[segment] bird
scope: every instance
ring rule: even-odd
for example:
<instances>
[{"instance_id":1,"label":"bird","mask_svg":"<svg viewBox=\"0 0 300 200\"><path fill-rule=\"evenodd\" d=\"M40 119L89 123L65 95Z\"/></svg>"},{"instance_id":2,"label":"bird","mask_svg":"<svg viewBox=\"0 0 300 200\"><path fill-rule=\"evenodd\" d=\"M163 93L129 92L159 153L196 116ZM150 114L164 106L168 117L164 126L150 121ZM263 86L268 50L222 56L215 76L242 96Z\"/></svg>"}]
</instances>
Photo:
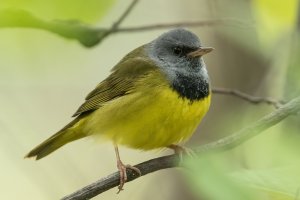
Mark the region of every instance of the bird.
<instances>
[{"instance_id":1,"label":"bird","mask_svg":"<svg viewBox=\"0 0 300 200\"><path fill-rule=\"evenodd\" d=\"M73 115L74 120L29 152L25 157L33 157L38 160L48 155L68 143L86 137L93 136L110 140L114 148L117 161L117 166L120 174L119 193L122 189L127 179L126 168L132 169L140 176L140 170L135 167L124 164L121 160L118 147L122 145L133 149L148 150L168 148L173 149L176 153L184 151L182 144L190 138L210 107L211 95L210 79L202 56L212 51L213 47L206 47L202 45L197 35L185 28L177 28L162 34L152 41L137 48L130 52L113 67L109 76L98 84L86 97L84 102Z\"/></svg>"}]
</instances>

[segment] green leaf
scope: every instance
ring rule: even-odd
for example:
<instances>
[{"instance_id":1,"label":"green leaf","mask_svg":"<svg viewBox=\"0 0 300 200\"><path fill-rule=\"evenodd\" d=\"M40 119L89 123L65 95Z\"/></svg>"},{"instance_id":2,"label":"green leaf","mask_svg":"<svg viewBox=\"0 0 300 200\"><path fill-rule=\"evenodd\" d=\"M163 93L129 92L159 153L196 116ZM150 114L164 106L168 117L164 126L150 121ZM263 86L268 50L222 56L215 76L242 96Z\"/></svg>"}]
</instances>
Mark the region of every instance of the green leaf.
<instances>
[{"instance_id":1,"label":"green leaf","mask_svg":"<svg viewBox=\"0 0 300 200\"><path fill-rule=\"evenodd\" d=\"M106 14L109 9L114 4L116 0L75 0L77 1L71 0L53 0L49 1L35 0L1 0L0 9L9 8L20 9L24 9L41 18L50 19L75 19L86 22L93 22L97 21Z\"/></svg>"},{"instance_id":2,"label":"green leaf","mask_svg":"<svg viewBox=\"0 0 300 200\"><path fill-rule=\"evenodd\" d=\"M191 187L200 198L208 199L213 200L247 200L254 199L250 193L244 188L233 181L222 171L220 166L211 159L202 155L200 159L194 160L190 160L185 163L187 168L186 172L187 176L191 183Z\"/></svg>"},{"instance_id":3,"label":"green leaf","mask_svg":"<svg viewBox=\"0 0 300 200\"><path fill-rule=\"evenodd\" d=\"M254 13L257 23L257 31L262 43L268 46L276 43L279 38L283 34L287 32L293 30L297 22L297 7L298 1L296 0L280 1L282 0L253 0L253 9Z\"/></svg>"},{"instance_id":4,"label":"green leaf","mask_svg":"<svg viewBox=\"0 0 300 200\"><path fill-rule=\"evenodd\" d=\"M231 177L237 181L237 182L252 188L261 193L263 193L272 199L288 200L295 200L295 197L299 190L300 186L300 171L299 173L300 166L293 166L291 167L286 167L274 169L256 170L244 170L231 174Z\"/></svg>"}]
</instances>

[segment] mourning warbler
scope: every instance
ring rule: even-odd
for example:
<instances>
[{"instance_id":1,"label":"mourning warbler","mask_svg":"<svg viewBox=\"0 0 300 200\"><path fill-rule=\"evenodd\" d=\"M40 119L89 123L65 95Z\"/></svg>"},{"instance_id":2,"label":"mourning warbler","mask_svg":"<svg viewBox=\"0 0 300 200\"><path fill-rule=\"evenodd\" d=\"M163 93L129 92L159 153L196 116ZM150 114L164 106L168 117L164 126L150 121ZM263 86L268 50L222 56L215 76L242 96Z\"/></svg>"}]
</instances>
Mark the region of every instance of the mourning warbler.
<instances>
[{"instance_id":1,"label":"mourning warbler","mask_svg":"<svg viewBox=\"0 0 300 200\"><path fill-rule=\"evenodd\" d=\"M117 65L112 68L111 73L107 78L97 85L95 89L88 94L84 102L74 114L75 119L55 134L29 152L26 156L41 159L69 142L88 136L100 136L110 140L115 148L121 179L119 189L123 187L126 180L126 168L131 168L140 173L138 169L125 165L121 162L118 150L118 145L124 145L131 148L145 150L149 150L168 147L175 150L179 148L178 144L189 139L208 110L210 105L210 97L211 93L207 71L202 56L212 51L213 48L202 46L197 36L188 30L182 29L175 29L163 34L151 42L137 48L125 56Z\"/></svg>"}]
</instances>

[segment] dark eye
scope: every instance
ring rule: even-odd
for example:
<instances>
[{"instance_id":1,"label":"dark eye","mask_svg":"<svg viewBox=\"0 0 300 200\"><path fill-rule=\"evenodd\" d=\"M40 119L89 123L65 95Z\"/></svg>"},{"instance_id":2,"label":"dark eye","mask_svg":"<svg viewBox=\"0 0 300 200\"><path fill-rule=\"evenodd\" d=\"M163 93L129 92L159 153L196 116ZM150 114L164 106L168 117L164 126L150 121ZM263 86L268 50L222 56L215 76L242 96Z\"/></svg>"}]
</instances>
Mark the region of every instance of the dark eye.
<instances>
[{"instance_id":1,"label":"dark eye","mask_svg":"<svg viewBox=\"0 0 300 200\"><path fill-rule=\"evenodd\" d=\"M183 51L182 48L178 47L176 47L173 49L173 53L176 55L181 55Z\"/></svg>"}]
</instances>

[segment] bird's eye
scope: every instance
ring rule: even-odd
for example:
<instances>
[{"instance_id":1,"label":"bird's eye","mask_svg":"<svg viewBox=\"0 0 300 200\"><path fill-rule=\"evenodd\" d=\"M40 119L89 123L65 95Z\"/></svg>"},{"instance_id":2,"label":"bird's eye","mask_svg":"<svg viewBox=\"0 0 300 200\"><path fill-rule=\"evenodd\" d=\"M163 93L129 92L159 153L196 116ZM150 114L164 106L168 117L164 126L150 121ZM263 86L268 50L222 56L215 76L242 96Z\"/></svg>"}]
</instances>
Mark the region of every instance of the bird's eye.
<instances>
[{"instance_id":1,"label":"bird's eye","mask_svg":"<svg viewBox=\"0 0 300 200\"><path fill-rule=\"evenodd\" d=\"M176 47L173 49L173 53L176 55L181 55L183 51L182 48L178 47Z\"/></svg>"}]
</instances>

